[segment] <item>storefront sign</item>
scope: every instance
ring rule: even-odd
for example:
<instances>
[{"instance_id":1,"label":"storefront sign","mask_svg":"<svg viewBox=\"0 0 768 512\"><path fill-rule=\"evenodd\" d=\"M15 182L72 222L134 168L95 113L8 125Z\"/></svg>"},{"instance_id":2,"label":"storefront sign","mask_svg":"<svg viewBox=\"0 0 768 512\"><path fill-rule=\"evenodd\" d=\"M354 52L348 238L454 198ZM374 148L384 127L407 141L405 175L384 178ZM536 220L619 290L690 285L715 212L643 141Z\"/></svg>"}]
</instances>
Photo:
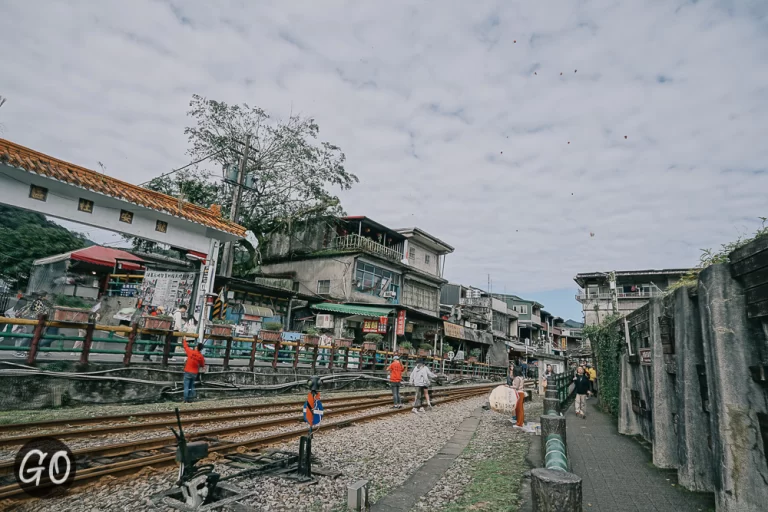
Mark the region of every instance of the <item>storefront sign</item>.
<instances>
[{"instance_id":1,"label":"storefront sign","mask_svg":"<svg viewBox=\"0 0 768 512\"><path fill-rule=\"evenodd\" d=\"M651 366L652 362L651 353L651 348L644 348L638 350L641 365Z\"/></svg>"},{"instance_id":2,"label":"storefront sign","mask_svg":"<svg viewBox=\"0 0 768 512\"><path fill-rule=\"evenodd\" d=\"M409 322L409 323L406 324L406 328L405 331L409 333L412 333L414 330L414 324Z\"/></svg>"},{"instance_id":3,"label":"storefront sign","mask_svg":"<svg viewBox=\"0 0 768 512\"><path fill-rule=\"evenodd\" d=\"M445 336L458 339L465 339L464 328L465 327L461 326L447 322L444 322L444 326Z\"/></svg>"},{"instance_id":4,"label":"storefront sign","mask_svg":"<svg viewBox=\"0 0 768 512\"><path fill-rule=\"evenodd\" d=\"M363 327L362 329L363 333L373 333L386 334L387 330L387 320L385 316L383 324L380 317L380 320L372 319L368 319L364 320Z\"/></svg>"},{"instance_id":5,"label":"storefront sign","mask_svg":"<svg viewBox=\"0 0 768 512\"><path fill-rule=\"evenodd\" d=\"M406 314L405 310L398 311L397 324L397 330L396 334L399 336L403 336L405 334Z\"/></svg>"},{"instance_id":6,"label":"storefront sign","mask_svg":"<svg viewBox=\"0 0 768 512\"><path fill-rule=\"evenodd\" d=\"M163 307L167 314L172 314L182 303L189 306L195 279L195 273L157 271L147 270L141 287L140 298L142 306L147 305Z\"/></svg>"}]
</instances>

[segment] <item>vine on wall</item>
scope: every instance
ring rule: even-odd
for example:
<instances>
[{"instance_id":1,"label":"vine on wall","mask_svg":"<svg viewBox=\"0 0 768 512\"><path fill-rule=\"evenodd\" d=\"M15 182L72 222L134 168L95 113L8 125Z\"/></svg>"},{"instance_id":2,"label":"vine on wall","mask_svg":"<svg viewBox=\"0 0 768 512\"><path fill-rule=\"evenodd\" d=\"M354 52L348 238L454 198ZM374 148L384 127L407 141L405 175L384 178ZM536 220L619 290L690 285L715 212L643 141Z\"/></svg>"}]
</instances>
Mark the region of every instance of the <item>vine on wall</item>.
<instances>
[{"instance_id":1,"label":"vine on wall","mask_svg":"<svg viewBox=\"0 0 768 512\"><path fill-rule=\"evenodd\" d=\"M584 333L589 339L594 353L599 384L600 402L603 409L613 415L618 416L620 400L620 387L621 375L620 356L624 346L624 340L619 328L619 315L611 315L598 325L584 327Z\"/></svg>"}]
</instances>

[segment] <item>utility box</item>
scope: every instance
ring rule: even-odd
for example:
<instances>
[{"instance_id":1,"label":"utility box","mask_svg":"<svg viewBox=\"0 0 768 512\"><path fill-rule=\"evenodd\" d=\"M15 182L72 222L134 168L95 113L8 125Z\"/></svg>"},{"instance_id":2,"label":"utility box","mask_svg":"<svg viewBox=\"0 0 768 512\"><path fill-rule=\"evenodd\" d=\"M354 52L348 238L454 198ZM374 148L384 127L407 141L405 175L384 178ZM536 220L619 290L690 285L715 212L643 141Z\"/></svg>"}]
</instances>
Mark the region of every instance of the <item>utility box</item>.
<instances>
[{"instance_id":1,"label":"utility box","mask_svg":"<svg viewBox=\"0 0 768 512\"><path fill-rule=\"evenodd\" d=\"M366 480L359 480L348 486L348 510L358 512L360 512L368 510L368 486L369 482Z\"/></svg>"}]
</instances>

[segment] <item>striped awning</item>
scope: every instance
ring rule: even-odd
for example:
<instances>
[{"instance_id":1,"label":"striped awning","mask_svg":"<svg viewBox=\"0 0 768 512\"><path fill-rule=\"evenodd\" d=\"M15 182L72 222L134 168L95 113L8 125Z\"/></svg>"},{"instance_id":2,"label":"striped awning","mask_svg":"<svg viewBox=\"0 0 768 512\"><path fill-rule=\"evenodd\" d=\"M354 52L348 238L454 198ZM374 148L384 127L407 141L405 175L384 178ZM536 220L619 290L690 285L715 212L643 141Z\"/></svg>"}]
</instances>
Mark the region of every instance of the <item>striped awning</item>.
<instances>
[{"instance_id":1,"label":"striped awning","mask_svg":"<svg viewBox=\"0 0 768 512\"><path fill-rule=\"evenodd\" d=\"M371 318L377 318L391 314L395 310L385 307L365 306L329 303L319 303L311 306L311 309L322 311L349 315L353 315Z\"/></svg>"}]
</instances>

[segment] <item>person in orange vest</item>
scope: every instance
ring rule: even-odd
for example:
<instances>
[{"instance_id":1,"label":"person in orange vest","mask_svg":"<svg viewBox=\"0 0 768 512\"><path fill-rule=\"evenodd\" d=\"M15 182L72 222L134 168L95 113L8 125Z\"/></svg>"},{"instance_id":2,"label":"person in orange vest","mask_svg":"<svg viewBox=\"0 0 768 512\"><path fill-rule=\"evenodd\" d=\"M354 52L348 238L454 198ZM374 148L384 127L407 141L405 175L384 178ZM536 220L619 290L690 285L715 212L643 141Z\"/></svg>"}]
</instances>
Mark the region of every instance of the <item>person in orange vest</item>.
<instances>
[{"instance_id":1,"label":"person in orange vest","mask_svg":"<svg viewBox=\"0 0 768 512\"><path fill-rule=\"evenodd\" d=\"M191 349L188 344L186 339L182 338L183 347L187 355L187 360L184 369L184 381L183 379L184 395L184 403L190 403L195 396L195 381L200 370L204 368L205 364L205 359L202 353L204 346L202 343L198 344L195 350Z\"/></svg>"},{"instance_id":2,"label":"person in orange vest","mask_svg":"<svg viewBox=\"0 0 768 512\"><path fill-rule=\"evenodd\" d=\"M394 403L393 408L398 409L402 408L402 402L399 391L402 378L402 374L404 370L404 365L399 361L399 356L395 355L392 363L388 366L387 370L391 388L392 390Z\"/></svg>"}]
</instances>

